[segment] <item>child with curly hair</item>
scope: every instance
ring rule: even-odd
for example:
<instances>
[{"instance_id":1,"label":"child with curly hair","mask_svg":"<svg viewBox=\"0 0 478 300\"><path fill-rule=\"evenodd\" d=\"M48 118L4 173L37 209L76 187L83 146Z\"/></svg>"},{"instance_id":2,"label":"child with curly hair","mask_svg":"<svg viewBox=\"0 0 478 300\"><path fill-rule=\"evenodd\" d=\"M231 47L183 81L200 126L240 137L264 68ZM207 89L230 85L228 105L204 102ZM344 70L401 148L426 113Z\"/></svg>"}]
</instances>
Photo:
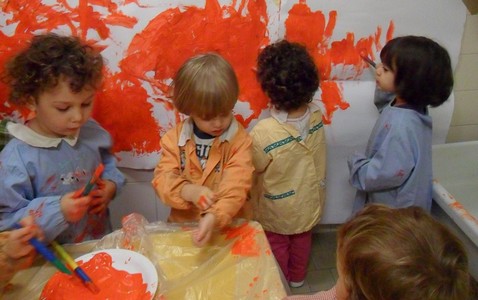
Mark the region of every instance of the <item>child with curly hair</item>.
<instances>
[{"instance_id":1,"label":"child with curly hair","mask_svg":"<svg viewBox=\"0 0 478 300\"><path fill-rule=\"evenodd\" d=\"M316 101L311 101L319 86L318 70L311 56L302 45L283 40L267 46L259 55L257 66L257 77L263 90L269 98L272 106L271 117L259 121L250 133L253 143L254 182L251 195L254 217L263 227L275 257L285 277L291 287L299 287L303 285L307 270L312 240L312 228L319 223L323 208L325 197L326 143L320 108Z\"/></svg>"},{"instance_id":2,"label":"child with curly hair","mask_svg":"<svg viewBox=\"0 0 478 300\"><path fill-rule=\"evenodd\" d=\"M34 216L37 224L43 231L47 242L57 239L59 243L76 242L100 238L111 231L108 206L126 180L116 166L116 159L110 152L112 142L110 134L90 117L92 112L95 94L101 83L103 62L101 55L90 46L83 43L77 38L50 33L34 36L28 47L13 57L6 67L6 76L10 89L9 101L15 105L29 107L35 115L24 124L11 122L6 125L12 138L0 154L0 230L8 230L21 219L29 215ZM104 170L96 188L87 196L75 198L74 193L85 185L100 163L104 164Z\"/></svg>"},{"instance_id":3,"label":"child with curly hair","mask_svg":"<svg viewBox=\"0 0 478 300\"><path fill-rule=\"evenodd\" d=\"M174 104L178 112L190 116L166 133L161 139L161 158L155 169L152 184L161 201L171 207L168 222L189 222L198 221L198 228L193 231L192 241L200 247L208 243L215 228L223 228L231 223L233 218L250 218L250 208L246 200L251 184L253 170L251 152L251 139L241 124L234 118L233 111L239 92L238 80L232 67L223 57L215 53L208 53L195 56L189 59L181 66L172 83Z\"/></svg>"}]
</instances>

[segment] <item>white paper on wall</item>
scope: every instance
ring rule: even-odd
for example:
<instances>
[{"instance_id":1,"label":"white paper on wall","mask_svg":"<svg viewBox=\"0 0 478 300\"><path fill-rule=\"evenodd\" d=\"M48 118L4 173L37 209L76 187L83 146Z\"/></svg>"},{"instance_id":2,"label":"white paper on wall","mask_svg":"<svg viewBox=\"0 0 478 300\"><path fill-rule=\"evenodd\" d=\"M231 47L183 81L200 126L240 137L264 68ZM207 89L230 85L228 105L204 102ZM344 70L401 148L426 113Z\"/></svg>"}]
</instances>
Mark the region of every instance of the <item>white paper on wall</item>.
<instances>
[{"instance_id":1,"label":"white paper on wall","mask_svg":"<svg viewBox=\"0 0 478 300\"><path fill-rule=\"evenodd\" d=\"M112 133L120 166L141 169L151 169L157 164L160 155L159 140L164 133L185 117L175 112L168 96L168 88L175 71L185 59L200 52L217 51L230 61L238 75L241 91L235 110L236 117L249 129L261 118L268 116L267 101L255 79L254 66L258 52L266 45L284 37L304 43L313 54L321 73L321 88L315 96L324 102L324 119L329 151L328 161L327 204L322 223L341 223L349 216L354 192L348 183L346 157L356 150L363 150L373 125L378 115L372 102L375 85L372 69L361 60L358 52L363 49L378 62L379 52L389 38L404 35L423 35L434 39L448 49L455 67L458 60L466 15L466 8L459 0L403 0L399 1L367 0L354 1L346 0L325 1L227 0L180 1L176 0L101 1L73 0L67 1L33 0L28 1L8 1L0 3L0 64L21 47L33 34L48 31L77 35L101 47L107 62L104 89L96 101L94 117ZM444 143L453 111L453 96L446 104L432 111L434 123L434 143ZM6 88L0 87L0 115L21 119L25 117L6 103Z\"/></svg>"}]
</instances>

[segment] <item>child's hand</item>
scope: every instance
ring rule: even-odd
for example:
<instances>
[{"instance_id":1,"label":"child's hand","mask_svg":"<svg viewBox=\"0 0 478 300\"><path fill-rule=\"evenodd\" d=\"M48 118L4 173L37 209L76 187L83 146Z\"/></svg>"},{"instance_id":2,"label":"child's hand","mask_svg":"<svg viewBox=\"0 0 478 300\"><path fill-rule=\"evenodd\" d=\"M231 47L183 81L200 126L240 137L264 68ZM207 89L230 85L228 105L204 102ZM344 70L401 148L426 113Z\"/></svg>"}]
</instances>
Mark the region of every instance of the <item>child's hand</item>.
<instances>
[{"instance_id":1,"label":"child's hand","mask_svg":"<svg viewBox=\"0 0 478 300\"><path fill-rule=\"evenodd\" d=\"M193 231L192 234L192 238L193 242L196 246L201 247L205 245L210 239L215 225L215 217L212 213L208 213L202 217L199 222L198 227L198 228Z\"/></svg>"},{"instance_id":2,"label":"child's hand","mask_svg":"<svg viewBox=\"0 0 478 300\"><path fill-rule=\"evenodd\" d=\"M185 184L181 191L181 197L185 200L192 203L201 210L205 210L211 206L215 201L216 196L214 192L213 192L207 187L195 184Z\"/></svg>"},{"instance_id":3,"label":"child's hand","mask_svg":"<svg viewBox=\"0 0 478 300\"><path fill-rule=\"evenodd\" d=\"M3 247L3 252L9 257L16 260L22 258L27 258L26 264L30 265L33 260L35 253L33 246L29 244L29 240L34 237L39 239L43 239L43 234L39 227L35 224L32 216L28 216L20 221L20 223L23 227L18 229L12 230L9 234L6 242Z\"/></svg>"},{"instance_id":4,"label":"child's hand","mask_svg":"<svg viewBox=\"0 0 478 300\"><path fill-rule=\"evenodd\" d=\"M71 222L76 222L82 219L89 207L91 200L90 195L86 196L75 198L74 197L75 192L71 192L64 195L60 200L60 204L61 210L64 216L66 221Z\"/></svg>"},{"instance_id":5,"label":"child's hand","mask_svg":"<svg viewBox=\"0 0 478 300\"><path fill-rule=\"evenodd\" d=\"M116 192L116 184L109 180L105 180L99 179L97 182L97 188L91 192L92 200L90 204L89 213L92 214L101 214L105 212L110 202L114 197Z\"/></svg>"}]
</instances>

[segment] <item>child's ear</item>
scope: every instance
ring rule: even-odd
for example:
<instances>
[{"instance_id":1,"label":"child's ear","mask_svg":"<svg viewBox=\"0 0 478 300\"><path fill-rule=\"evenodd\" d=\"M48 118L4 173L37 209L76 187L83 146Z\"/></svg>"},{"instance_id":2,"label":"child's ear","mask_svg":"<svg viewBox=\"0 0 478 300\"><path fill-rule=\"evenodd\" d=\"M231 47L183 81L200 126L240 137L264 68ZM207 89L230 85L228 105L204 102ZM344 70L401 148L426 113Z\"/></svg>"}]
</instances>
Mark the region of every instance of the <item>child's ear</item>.
<instances>
[{"instance_id":1,"label":"child's ear","mask_svg":"<svg viewBox=\"0 0 478 300\"><path fill-rule=\"evenodd\" d=\"M36 101L34 97L32 96L28 96L27 100L26 105L27 108L33 111L36 111Z\"/></svg>"}]
</instances>

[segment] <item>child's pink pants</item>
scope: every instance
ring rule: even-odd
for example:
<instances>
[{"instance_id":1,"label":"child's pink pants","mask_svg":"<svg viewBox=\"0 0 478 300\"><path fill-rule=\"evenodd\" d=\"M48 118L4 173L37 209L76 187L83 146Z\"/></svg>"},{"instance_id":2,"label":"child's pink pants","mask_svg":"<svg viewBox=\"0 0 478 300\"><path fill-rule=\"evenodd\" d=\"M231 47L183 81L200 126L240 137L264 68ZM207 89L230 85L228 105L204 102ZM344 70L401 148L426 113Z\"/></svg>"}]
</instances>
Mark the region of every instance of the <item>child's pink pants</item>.
<instances>
[{"instance_id":1,"label":"child's pink pants","mask_svg":"<svg viewBox=\"0 0 478 300\"><path fill-rule=\"evenodd\" d=\"M266 235L271 247L273 253L287 281L291 282L299 282L304 280L306 276L312 242L312 230L298 234L286 235L265 231Z\"/></svg>"}]
</instances>

